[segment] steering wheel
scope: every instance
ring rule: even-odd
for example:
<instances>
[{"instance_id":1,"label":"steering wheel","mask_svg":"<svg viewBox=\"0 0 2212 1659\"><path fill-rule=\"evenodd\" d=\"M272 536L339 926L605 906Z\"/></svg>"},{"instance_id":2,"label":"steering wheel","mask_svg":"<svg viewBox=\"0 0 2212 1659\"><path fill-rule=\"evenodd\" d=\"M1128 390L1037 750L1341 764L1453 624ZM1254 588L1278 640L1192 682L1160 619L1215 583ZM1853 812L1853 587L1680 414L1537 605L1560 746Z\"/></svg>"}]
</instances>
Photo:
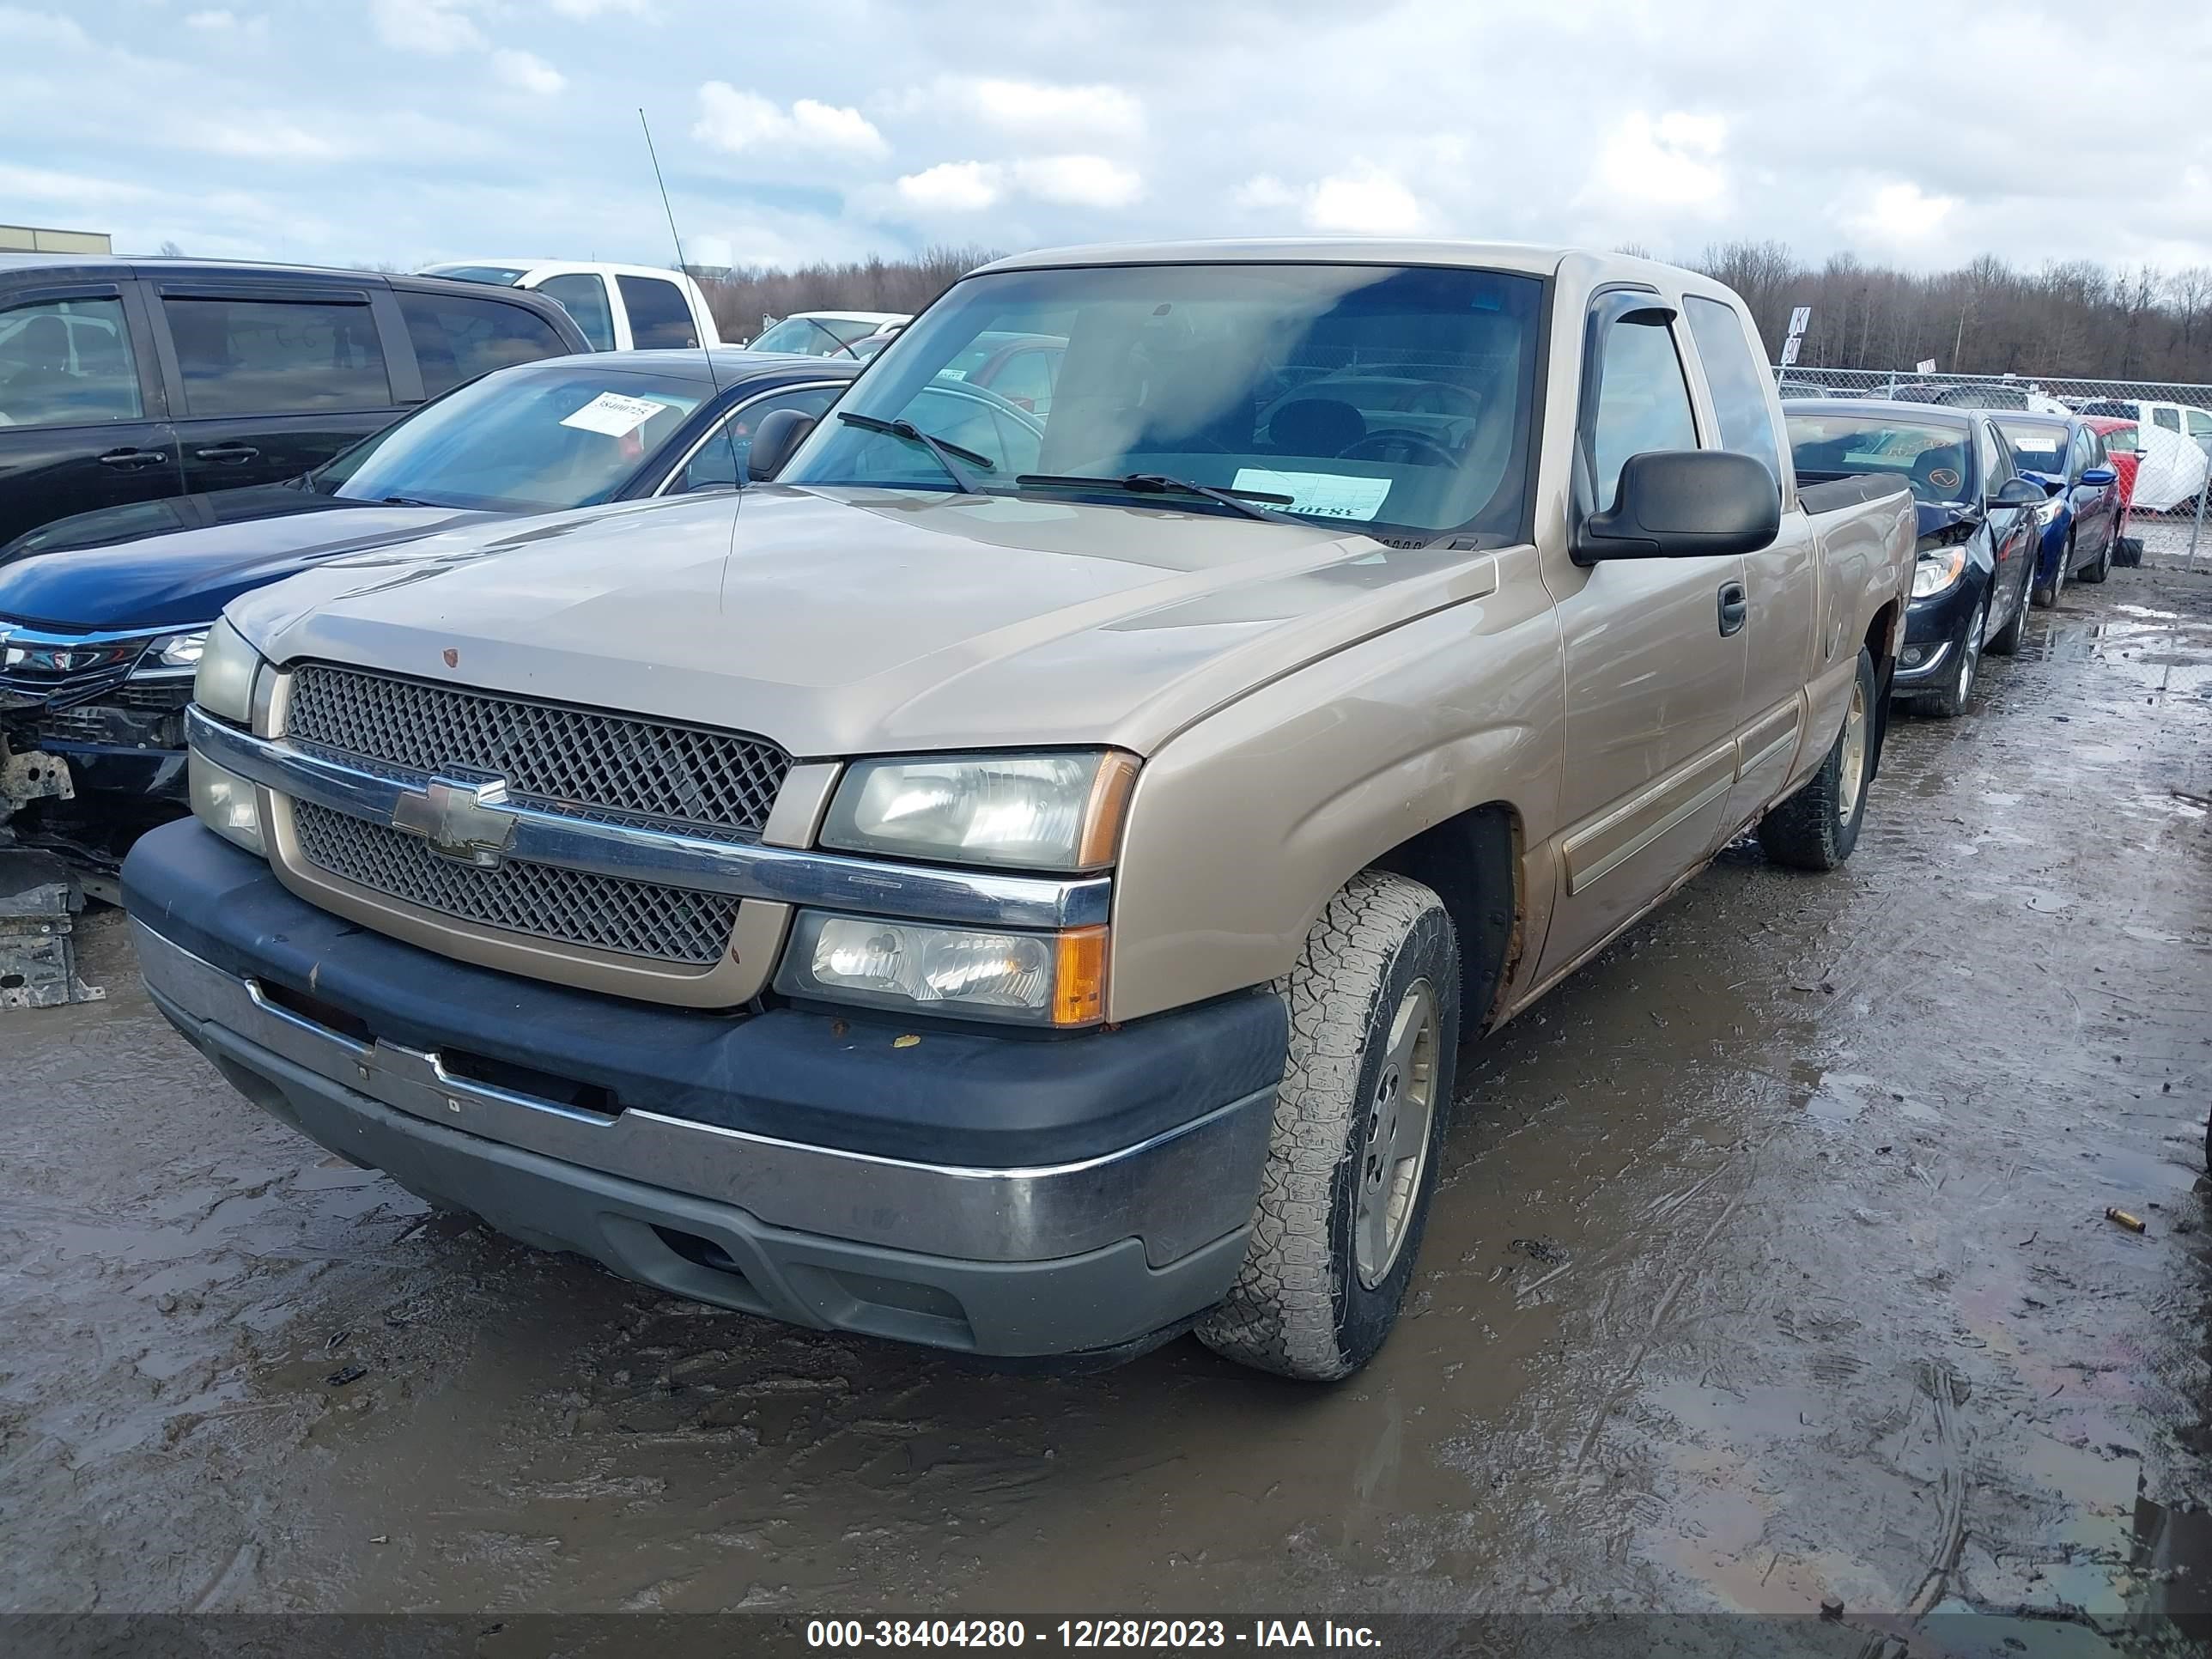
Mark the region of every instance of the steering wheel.
<instances>
[{"instance_id":1,"label":"steering wheel","mask_svg":"<svg viewBox=\"0 0 2212 1659\"><path fill-rule=\"evenodd\" d=\"M1337 459L1379 460L1401 464L1440 465L1449 468L1458 465L1458 458L1433 441L1410 431L1388 429L1371 433L1340 452Z\"/></svg>"}]
</instances>

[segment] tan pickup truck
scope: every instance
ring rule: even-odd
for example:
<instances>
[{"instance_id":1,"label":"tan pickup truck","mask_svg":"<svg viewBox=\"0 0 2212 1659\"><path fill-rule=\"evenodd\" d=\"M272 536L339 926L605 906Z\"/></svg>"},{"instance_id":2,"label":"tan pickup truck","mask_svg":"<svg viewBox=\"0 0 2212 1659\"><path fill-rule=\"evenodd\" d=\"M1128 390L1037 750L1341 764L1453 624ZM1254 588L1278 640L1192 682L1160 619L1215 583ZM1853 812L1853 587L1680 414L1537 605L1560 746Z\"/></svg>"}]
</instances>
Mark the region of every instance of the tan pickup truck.
<instances>
[{"instance_id":1,"label":"tan pickup truck","mask_svg":"<svg viewBox=\"0 0 2212 1659\"><path fill-rule=\"evenodd\" d=\"M1771 857L1809 870L1841 862L1859 833L1915 547L1911 497L1854 479L1798 491L1753 325L1727 289L1642 259L1522 246L1368 241L1112 247L1020 257L964 277L876 358L828 416L763 421L748 489L448 535L338 562L236 601L208 641L191 717L193 821L144 837L124 873L146 979L164 1012L246 1094L322 1145L520 1237L726 1308L1003 1358L1115 1358L1189 1329L1222 1353L1300 1378L1342 1377L1377 1351L1413 1273L1462 1045L1518 1012L1754 825ZM969 383L958 368L986 334L1043 343L1051 361L1022 398Z\"/></svg>"}]
</instances>

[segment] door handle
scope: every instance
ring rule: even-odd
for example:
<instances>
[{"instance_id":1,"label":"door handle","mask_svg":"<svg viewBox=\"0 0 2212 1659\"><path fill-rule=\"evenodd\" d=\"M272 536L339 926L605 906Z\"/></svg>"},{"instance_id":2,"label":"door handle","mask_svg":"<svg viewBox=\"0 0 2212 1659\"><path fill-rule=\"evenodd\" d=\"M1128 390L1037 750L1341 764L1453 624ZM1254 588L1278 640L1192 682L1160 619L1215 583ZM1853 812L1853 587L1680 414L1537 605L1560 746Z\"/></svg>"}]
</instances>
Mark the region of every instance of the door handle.
<instances>
[{"instance_id":1,"label":"door handle","mask_svg":"<svg viewBox=\"0 0 2212 1659\"><path fill-rule=\"evenodd\" d=\"M1723 636L1735 635L1745 626L1748 612L1747 591L1741 581L1730 581L1722 585L1718 596L1719 631Z\"/></svg>"},{"instance_id":2,"label":"door handle","mask_svg":"<svg viewBox=\"0 0 2212 1659\"><path fill-rule=\"evenodd\" d=\"M258 447L239 443L227 443L195 451L198 459L221 464L240 464L257 459L260 453Z\"/></svg>"},{"instance_id":3,"label":"door handle","mask_svg":"<svg viewBox=\"0 0 2212 1659\"><path fill-rule=\"evenodd\" d=\"M168 458L165 451L122 448L100 454L96 459L99 464L121 469L131 470L165 463Z\"/></svg>"}]
</instances>

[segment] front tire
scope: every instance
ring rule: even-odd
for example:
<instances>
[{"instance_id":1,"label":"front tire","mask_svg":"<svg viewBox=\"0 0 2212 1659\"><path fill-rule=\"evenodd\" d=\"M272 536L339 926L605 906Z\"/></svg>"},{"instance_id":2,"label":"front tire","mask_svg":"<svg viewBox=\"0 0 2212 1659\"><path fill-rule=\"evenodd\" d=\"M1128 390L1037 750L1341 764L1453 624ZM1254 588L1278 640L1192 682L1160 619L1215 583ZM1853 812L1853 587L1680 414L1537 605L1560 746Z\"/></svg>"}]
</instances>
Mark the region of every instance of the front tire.
<instances>
[{"instance_id":1,"label":"front tire","mask_svg":"<svg viewBox=\"0 0 2212 1659\"><path fill-rule=\"evenodd\" d=\"M2075 544L2073 533L2070 530L2049 585L2038 585L2033 590L2033 602L2040 608L2054 608L2067 582L2069 569L2074 559Z\"/></svg>"},{"instance_id":2,"label":"front tire","mask_svg":"<svg viewBox=\"0 0 2212 1659\"><path fill-rule=\"evenodd\" d=\"M1459 1041L1461 972L1455 928L1439 897L1428 887L1400 875L1368 872L1350 881L1329 902L1282 988L1291 1017L1288 1057L1247 1257L1227 1297L1197 1324L1199 1339L1225 1358L1303 1381L1333 1381L1349 1376L1373 1358L1395 1323L1413 1269L1435 1184Z\"/></svg>"},{"instance_id":3,"label":"front tire","mask_svg":"<svg viewBox=\"0 0 2212 1659\"><path fill-rule=\"evenodd\" d=\"M1978 682L1978 673L1990 600L1985 596L1974 612L1957 647L1949 677L1944 684L1924 698L1923 706L1927 712L1940 719L1954 719L1966 712Z\"/></svg>"},{"instance_id":4,"label":"front tire","mask_svg":"<svg viewBox=\"0 0 2212 1659\"><path fill-rule=\"evenodd\" d=\"M1820 769L1796 793L1765 812L1756 830L1766 855L1775 862L1795 868L1827 872L1849 858L1859 835L1874 764L1878 689L1871 653L1863 647L1843 726Z\"/></svg>"}]
</instances>

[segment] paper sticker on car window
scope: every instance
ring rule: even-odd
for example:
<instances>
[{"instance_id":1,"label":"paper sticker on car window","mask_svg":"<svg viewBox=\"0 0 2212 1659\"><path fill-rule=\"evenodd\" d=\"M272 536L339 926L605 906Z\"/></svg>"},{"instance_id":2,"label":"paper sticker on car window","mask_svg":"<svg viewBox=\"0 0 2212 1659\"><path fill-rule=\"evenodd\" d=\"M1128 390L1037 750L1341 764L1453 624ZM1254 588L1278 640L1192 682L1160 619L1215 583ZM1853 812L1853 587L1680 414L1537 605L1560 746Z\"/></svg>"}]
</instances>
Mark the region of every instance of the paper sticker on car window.
<instances>
[{"instance_id":1,"label":"paper sticker on car window","mask_svg":"<svg viewBox=\"0 0 2212 1659\"><path fill-rule=\"evenodd\" d=\"M1929 484L1936 489L1948 490L1958 488L1962 482L1960 475L1953 469L1938 467L1930 470L1928 475Z\"/></svg>"},{"instance_id":2,"label":"paper sticker on car window","mask_svg":"<svg viewBox=\"0 0 2212 1659\"><path fill-rule=\"evenodd\" d=\"M627 435L671 405L654 400L604 392L561 421L560 424L614 437Z\"/></svg>"},{"instance_id":3,"label":"paper sticker on car window","mask_svg":"<svg viewBox=\"0 0 2212 1659\"><path fill-rule=\"evenodd\" d=\"M1322 516L1362 521L1374 520L1389 494L1393 482L1389 479L1246 467L1238 469L1232 483L1235 489L1288 495L1294 511Z\"/></svg>"}]
</instances>

